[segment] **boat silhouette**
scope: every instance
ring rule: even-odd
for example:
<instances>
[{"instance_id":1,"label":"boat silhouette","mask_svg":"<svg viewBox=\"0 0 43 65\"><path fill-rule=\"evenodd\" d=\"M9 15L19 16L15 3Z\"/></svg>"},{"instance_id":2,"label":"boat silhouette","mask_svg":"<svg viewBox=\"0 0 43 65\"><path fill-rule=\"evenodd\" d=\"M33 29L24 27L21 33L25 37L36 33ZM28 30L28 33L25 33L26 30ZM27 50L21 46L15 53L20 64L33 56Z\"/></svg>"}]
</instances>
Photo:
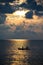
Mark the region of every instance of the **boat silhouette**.
<instances>
[{"instance_id":1,"label":"boat silhouette","mask_svg":"<svg viewBox=\"0 0 43 65\"><path fill-rule=\"evenodd\" d=\"M30 50L30 48L29 47L25 47L25 49L23 46L22 48L18 48L18 50Z\"/></svg>"}]
</instances>

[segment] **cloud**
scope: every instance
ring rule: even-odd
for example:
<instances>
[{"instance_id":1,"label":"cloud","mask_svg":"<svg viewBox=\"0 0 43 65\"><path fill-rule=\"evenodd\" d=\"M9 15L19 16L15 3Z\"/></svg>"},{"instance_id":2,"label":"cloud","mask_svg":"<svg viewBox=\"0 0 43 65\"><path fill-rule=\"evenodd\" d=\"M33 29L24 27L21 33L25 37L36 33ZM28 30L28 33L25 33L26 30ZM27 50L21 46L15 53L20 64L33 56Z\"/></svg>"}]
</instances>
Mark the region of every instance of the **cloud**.
<instances>
[{"instance_id":1,"label":"cloud","mask_svg":"<svg viewBox=\"0 0 43 65\"><path fill-rule=\"evenodd\" d=\"M40 32L40 29L39 28L37 29L37 26L34 26L34 25L29 25L29 26L27 26L27 29L25 24L24 25L23 24L19 26L14 26L13 24L12 26L8 26L3 24L3 25L0 25L0 39L10 39L10 38L12 39L12 38L26 38L26 39L43 39L43 33L42 33L43 31ZM39 29L39 31L37 31ZM43 29L42 30L43 30Z\"/></svg>"},{"instance_id":2,"label":"cloud","mask_svg":"<svg viewBox=\"0 0 43 65\"><path fill-rule=\"evenodd\" d=\"M43 17L39 17L35 19L34 18L32 19L28 19L20 17L14 17L13 15L11 16L11 14L8 18L7 16L5 20L4 19L4 24L3 22L1 23L0 24L0 39L13 39L17 38L20 39L18 38L27 39L43 39ZM0 21L3 20L2 18ZM13 16L13 19L12 17Z\"/></svg>"}]
</instances>

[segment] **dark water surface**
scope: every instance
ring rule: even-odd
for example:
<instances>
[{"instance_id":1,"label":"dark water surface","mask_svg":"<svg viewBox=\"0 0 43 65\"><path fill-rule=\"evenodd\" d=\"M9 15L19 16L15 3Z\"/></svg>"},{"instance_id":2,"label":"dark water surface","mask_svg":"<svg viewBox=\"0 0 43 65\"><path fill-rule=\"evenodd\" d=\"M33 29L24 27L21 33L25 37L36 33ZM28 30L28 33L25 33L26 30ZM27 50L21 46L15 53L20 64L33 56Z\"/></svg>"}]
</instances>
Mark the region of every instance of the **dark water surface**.
<instances>
[{"instance_id":1,"label":"dark water surface","mask_svg":"<svg viewBox=\"0 0 43 65\"><path fill-rule=\"evenodd\" d=\"M43 41L39 40L37 40L35 41L36 40L31 41L33 40L28 40L18 39L14 39L12 40L0 40L0 65L43 65ZM29 49L30 50L25 50L27 49L23 50L18 50L18 48L23 48L22 47L24 48L28 47Z\"/></svg>"}]
</instances>

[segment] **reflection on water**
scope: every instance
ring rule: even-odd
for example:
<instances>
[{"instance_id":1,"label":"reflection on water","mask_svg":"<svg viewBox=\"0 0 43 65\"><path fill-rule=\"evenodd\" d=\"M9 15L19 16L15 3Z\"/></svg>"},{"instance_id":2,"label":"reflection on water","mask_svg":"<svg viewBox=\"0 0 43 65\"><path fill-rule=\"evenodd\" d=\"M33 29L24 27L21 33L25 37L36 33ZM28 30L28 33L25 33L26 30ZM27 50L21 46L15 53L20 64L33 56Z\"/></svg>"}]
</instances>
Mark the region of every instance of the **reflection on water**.
<instances>
[{"instance_id":1,"label":"reflection on water","mask_svg":"<svg viewBox=\"0 0 43 65\"><path fill-rule=\"evenodd\" d=\"M38 40L40 41L36 40L37 41L25 40L20 39L16 40L18 39L15 39L11 40L0 40L0 65L43 65L43 41L42 41ZM18 48L23 48L21 47L25 48L28 47L29 49L30 50L24 49L26 50L18 50Z\"/></svg>"}]
</instances>

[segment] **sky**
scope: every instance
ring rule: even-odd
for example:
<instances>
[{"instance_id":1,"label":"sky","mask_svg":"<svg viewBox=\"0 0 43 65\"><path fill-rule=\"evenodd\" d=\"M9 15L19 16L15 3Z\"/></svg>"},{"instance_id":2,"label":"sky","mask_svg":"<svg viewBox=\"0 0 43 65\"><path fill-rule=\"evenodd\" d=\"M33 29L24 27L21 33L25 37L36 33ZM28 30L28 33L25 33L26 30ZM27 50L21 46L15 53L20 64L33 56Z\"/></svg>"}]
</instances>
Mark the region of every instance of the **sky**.
<instances>
[{"instance_id":1,"label":"sky","mask_svg":"<svg viewBox=\"0 0 43 65\"><path fill-rule=\"evenodd\" d=\"M18 17L14 17L13 12L11 15L7 14L0 14L0 39L26 39L35 40L33 39L37 40L41 40L39 39L43 40L43 14L42 16L36 15L32 15L33 19L32 18L30 19L31 18L26 18L25 16L25 18L17 16ZM42 12L43 12L43 11L42 10Z\"/></svg>"}]
</instances>

